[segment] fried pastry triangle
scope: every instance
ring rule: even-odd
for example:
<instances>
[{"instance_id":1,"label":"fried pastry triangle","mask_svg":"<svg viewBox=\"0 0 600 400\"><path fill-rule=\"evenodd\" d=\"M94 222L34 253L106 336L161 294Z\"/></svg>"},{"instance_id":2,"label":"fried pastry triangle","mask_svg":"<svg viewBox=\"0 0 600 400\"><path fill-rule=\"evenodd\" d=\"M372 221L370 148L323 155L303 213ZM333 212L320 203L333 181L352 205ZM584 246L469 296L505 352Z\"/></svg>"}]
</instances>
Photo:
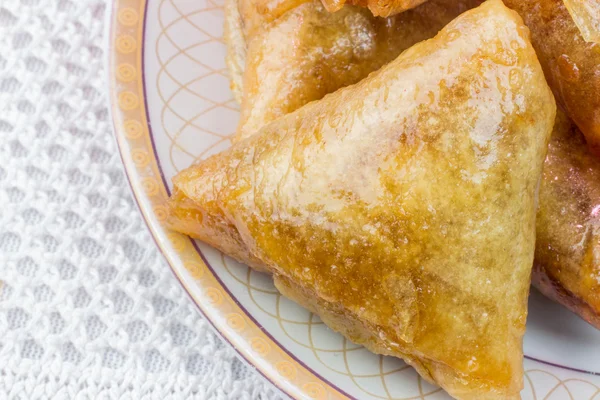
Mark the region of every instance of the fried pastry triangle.
<instances>
[{"instance_id":1,"label":"fried pastry triangle","mask_svg":"<svg viewBox=\"0 0 600 400\"><path fill-rule=\"evenodd\" d=\"M536 190L555 114L555 104L521 19L498 0L491 0L455 19L433 39L417 44L362 81L309 104L263 127L259 132L222 153L190 167L175 177L170 209L173 228L203 240L245 263L273 274L277 287L286 295L320 315L330 327L375 352L404 358L426 379L440 385L457 399L516 399L522 386L522 338L525 328L527 297L534 251Z\"/></svg>"},{"instance_id":2,"label":"fried pastry triangle","mask_svg":"<svg viewBox=\"0 0 600 400\"><path fill-rule=\"evenodd\" d=\"M346 4L350 4L368 8L374 16L387 17L396 14L404 12L417 6L428 0L321 0L328 11L333 12L337 11L342 8Z\"/></svg>"},{"instance_id":3,"label":"fried pastry triangle","mask_svg":"<svg viewBox=\"0 0 600 400\"><path fill-rule=\"evenodd\" d=\"M401 13L414 8L429 0L317 0L325 7L328 12L333 13L340 10L346 5L354 5L362 8L369 9L369 14L373 16L386 17ZM253 24L257 27L259 22L266 23L271 22L281 16L286 12L304 3L311 2L314 0L253 0L243 2L243 7L247 9L252 9L253 19Z\"/></svg>"},{"instance_id":4,"label":"fried pastry triangle","mask_svg":"<svg viewBox=\"0 0 600 400\"><path fill-rule=\"evenodd\" d=\"M600 160L590 152L581 133L564 114L558 112L543 171L543 176L539 193L539 208L537 218L537 233L533 283L541 292L575 312L589 323L600 329Z\"/></svg>"},{"instance_id":5,"label":"fried pastry triangle","mask_svg":"<svg viewBox=\"0 0 600 400\"><path fill-rule=\"evenodd\" d=\"M533 44L549 84L558 102L583 133L592 152L600 158L600 44L586 41L562 0L505 0L506 5L518 12L530 30ZM576 1L583 7L587 0ZM600 18L597 14L596 19Z\"/></svg>"},{"instance_id":6,"label":"fried pastry triangle","mask_svg":"<svg viewBox=\"0 0 600 400\"><path fill-rule=\"evenodd\" d=\"M268 24L256 9L257 3L252 0L228 0L226 9L228 58L234 92L241 93L241 118L235 140L241 140L253 134L265 124L331 92L357 82L386 63L396 58L402 51L423 40L433 37L439 30L462 12L479 4L482 0L432 0L414 9L390 18L377 18L372 16L368 10L353 6L345 6L339 12L331 13L324 9L319 0L310 1L287 12ZM261 3L279 5L281 1L269 0Z\"/></svg>"}]
</instances>

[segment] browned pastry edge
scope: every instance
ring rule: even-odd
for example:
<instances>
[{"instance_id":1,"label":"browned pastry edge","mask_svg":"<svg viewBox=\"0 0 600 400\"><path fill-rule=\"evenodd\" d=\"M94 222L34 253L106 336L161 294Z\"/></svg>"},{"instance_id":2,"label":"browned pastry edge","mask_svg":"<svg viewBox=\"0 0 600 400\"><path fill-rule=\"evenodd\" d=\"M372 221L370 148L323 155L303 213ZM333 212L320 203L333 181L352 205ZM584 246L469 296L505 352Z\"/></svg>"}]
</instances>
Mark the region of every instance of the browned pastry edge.
<instances>
[{"instance_id":1,"label":"browned pastry edge","mask_svg":"<svg viewBox=\"0 0 600 400\"><path fill-rule=\"evenodd\" d=\"M238 6L238 0L226 0L224 8L225 19L224 28L224 39L227 49L226 62L230 76L230 87L238 104L240 104L243 96L243 74L245 69L246 49L246 42L243 31L243 23Z\"/></svg>"},{"instance_id":2,"label":"browned pastry edge","mask_svg":"<svg viewBox=\"0 0 600 400\"><path fill-rule=\"evenodd\" d=\"M600 315L587 303L560 284L560 282L548 275L547 270L535 261L532 274L532 284L545 296L570 310L595 328L600 329Z\"/></svg>"}]
</instances>

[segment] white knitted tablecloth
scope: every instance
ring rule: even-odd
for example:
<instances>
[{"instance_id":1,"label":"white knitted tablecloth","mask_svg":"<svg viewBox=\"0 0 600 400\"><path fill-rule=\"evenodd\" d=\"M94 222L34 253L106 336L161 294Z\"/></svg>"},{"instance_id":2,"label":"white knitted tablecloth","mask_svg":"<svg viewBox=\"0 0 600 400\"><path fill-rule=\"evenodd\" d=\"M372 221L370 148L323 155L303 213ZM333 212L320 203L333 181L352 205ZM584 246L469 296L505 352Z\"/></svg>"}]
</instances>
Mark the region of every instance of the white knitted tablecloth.
<instances>
[{"instance_id":1,"label":"white knitted tablecloth","mask_svg":"<svg viewBox=\"0 0 600 400\"><path fill-rule=\"evenodd\" d=\"M110 0L0 0L0 399L221 399L270 399L280 397L260 375L237 359L234 351L219 339L185 294L155 246L131 196L114 140L107 105L107 84L105 80L103 38L105 10Z\"/></svg>"}]
</instances>

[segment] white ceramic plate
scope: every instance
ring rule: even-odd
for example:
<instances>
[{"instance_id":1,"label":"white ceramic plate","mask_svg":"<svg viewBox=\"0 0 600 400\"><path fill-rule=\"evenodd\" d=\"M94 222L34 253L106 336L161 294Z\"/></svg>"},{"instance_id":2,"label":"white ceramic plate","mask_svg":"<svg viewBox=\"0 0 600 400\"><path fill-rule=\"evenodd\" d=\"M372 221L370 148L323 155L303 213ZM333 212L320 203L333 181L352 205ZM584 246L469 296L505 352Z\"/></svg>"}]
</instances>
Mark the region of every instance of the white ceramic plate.
<instances>
[{"instance_id":1,"label":"white ceramic plate","mask_svg":"<svg viewBox=\"0 0 600 400\"><path fill-rule=\"evenodd\" d=\"M400 360L374 355L327 329L317 317L279 295L269 277L252 271L204 244L168 230L164 225L166 210L164 204L170 189L172 176L195 160L226 149L238 120L238 107L230 91L224 57L222 0L116 0L109 11L108 54L110 96L116 136L134 195L156 241L178 278L200 310L239 354L284 392L294 398L427 399L449 399L443 391L425 382ZM534 292L531 297L528 330L525 340L525 387L522 394L524 399L541 399L600 400L600 353L600 333L569 312Z\"/></svg>"}]
</instances>

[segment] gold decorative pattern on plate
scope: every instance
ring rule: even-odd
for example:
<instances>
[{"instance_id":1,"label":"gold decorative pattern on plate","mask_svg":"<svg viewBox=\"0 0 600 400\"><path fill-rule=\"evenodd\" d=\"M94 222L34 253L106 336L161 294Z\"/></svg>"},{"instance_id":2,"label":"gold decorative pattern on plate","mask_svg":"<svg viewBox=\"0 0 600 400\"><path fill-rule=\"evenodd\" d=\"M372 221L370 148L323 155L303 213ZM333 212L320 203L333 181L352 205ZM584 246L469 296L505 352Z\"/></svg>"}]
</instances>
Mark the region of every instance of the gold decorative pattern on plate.
<instances>
[{"instance_id":1,"label":"gold decorative pattern on plate","mask_svg":"<svg viewBox=\"0 0 600 400\"><path fill-rule=\"evenodd\" d=\"M175 157L185 154L190 163L203 158L216 150L229 145L233 129L221 129L213 122L217 118L223 117L223 122L237 122L239 109L236 102L230 97L221 96L218 92L208 93L202 90L203 85L215 79L228 82L227 71L224 64L211 63L195 55L196 52L222 44L222 37L215 36L213 32L194 22L194 17L217 10L222 12L222 6L212 1L200 4L206 6L186 13L181 8L176 1L161 0L157 17L161 31L155 45L156 54L160 67L155 83L162 103L161 125L170 140L169 156L171 164L179 171L181 167L175 161ZM210 135L212 139L211 145L198 154L191 151L182 142L184 136L190 137L195 135L202 136ZM191 44L179 44L176 32L184 23L187 29L197 36L198 40ZM183 79L173 69L181 60L195 67L191 73ZM189 115L183 114L176 104L182 99L197 103L197 109ZM177 88L168 93L163 89L165 80L173 82ZM164 9L170 5L170 11L178 13L176 17L166 21ZM160 51L161 47L172 47L168 53ZM208 123L200 122L207 117L211 121Z\"/></svg>"},{"instance_id":2,"label":"gold decorative pattern on plate","mask_svg":"<svg viewBox=\"0 0 600 400\"><path fill-rule=\"evenodd\" d=\"M155 178L151 177L146 177L142 179L141 183L143 188L145 192L148 196L154 196L158 194L158 184Z\"/></svg>"},{"instance_id":3,"label":"gold decorative pattern on plate","mask_svg":"<svg viewBox=\"0 0 600 400\"><path fill-rule=\"evenodd\" d=\"M126 54L130 53L136 50L137 46L136 40L131 36L129 35L123 35L119 37L118 36L116 43L116 47L119 52Z\"/></svg>"},{"instance_id":4,"label":"gold decorative pattern on plate","mask_svg":"<svg viewBox=\"0 0 600 400\"><path fill-rule=\"evenodd\" d=\"M132 65L124 63L124 64L119 65L117 68L117 77L120 81L125 82L125 83L130 82L136 78L136 74L137 74L135 69Z\"/></svg>"},{"instance_id":5,"label":"gold decorative pattern on plate","mask_svg":"<svg viewBox=\"0 0 600 400\"><path fill-rule=\"evenodd\" d=\"M215 305L219 305L221 304L223 300L223 296L221 290L213 287L206 289L206 294L209 300L210 304Z\"/></svg>"},{"instance_id":6,"label":"gold decorative pattern on plate","mask_svg":"<svg viewBox=\"0 0 600 400\"><path fill-rule=\"evenodd\" d=\"M280 375L286 379L293 381L295 379L296 375L296 367L291 363L286 361L282 361L282 362L277 363L276 368Z\"/></svg>"},{"instance_id":7,"label":"gold decorative pattern on plate","mask_svg":"<svg viewBox=\"0 0 600 400\"><path fill-rule=\"evenodd\" d=\"M229 327L236 331L240 331L242 330L246 327L246 323L244 319L241 315L236 313L232 313L232 314L227 315L227 323Z\"/></svg>"},{"instance_id":8,"label":"gold decorative pattern on plate","mask_svg":"<svg viewBox=\"0 0 600 400\"><path fill-rule=\"evenodd\" d=\"M135 139L139 138L142 134L143 132L143 128L140 122L135 120L129 120L124 122L124 132L127 138L130 139Z\"/></svg>"},{"instance_id":9,"label":"gold decorative pattern on plate","mask_svg":"<svg viewBox=\"0 0 600 400\"><path fill-rule=\"evenodd\" d=\"M326 391L324 387L320 384L314 382L305 383L302 387L310 398L319 400L327 398L326 397Z\"/></svg>"},{"instance_id":10,"label":"gold decorative pattern on plate","mask_svg":"<svg viewBox=\"0 0 600 400\"><path fill-rule=\"evenodd\" d=\"M156 0L155 14L146 16L146 0L114 0L112 11L109 60L112 110L117 140L136 199L154 237L177 275L198 306L228 340L267 377L294 398L346 399L343 393L292 357L242 310L237 301L209 268L188 238L168 230L165 225L167 193L159 163L177 171L195 161L227 147L238 120L238 106L226 89L229 85L223 57L222 28L222 5L219 0L201 0L193 2L178 0ZM426 383L408 366L396 359L374 355L327 329L317 316L301 309L279 294L268 278L221 255L217 267L250 301L256 318L270 321L296 350L317 360L308 367L326 369L329 379L337 385L340 378L351 382L343 388L353 396L394 400L447 398L439 389ZM600 386L580 377L588 376L526 360L524 399L545 399L600 400ZM157 40L144 46L156 57L157 73L147 77L146 83L154 86L159 98L150 100L160 105L160 118L154 121L155 133L167 137L168 155L159 161L154 149L144 100L143 67L144 20L159 30ZM193 147L201 140L205 146Z\"/></svg>"},{"instance_id":11,"label":"gold decorative pattern on plate","mask_svg":"<svg viewBox=\"0 0 600 400\"><path fill-rule=\"evenodd\" d=\"M256 337L251 339L250 343L251 347L254 351L260 355L264 356L270 352L270 345L263 339L259 337Z\"/></svg>"},{"instance_id":12,"label":"gold decorative pattern on plate","mask_svg":"<svg viewBox=\"0 0 600 400\"><path fill-rule=\"evenodd\" d=\"M145 150L141 149L134 149L131 153L131 158L138 168L142 168L146 166L147 166L150 161L148 154Z\"/></svg>"},{"instance_id":13,"label":"gold decorative pattern on plate","mask_svg":"<svg viewBox=\"0 0 600 400\"><path fill-rule=\"evenodd\" d=\"M126 7L121 9L118 13L118 20L120 24L127 26L132 26L136 25L139 19L139 15L135 9L128 7Z\"/></svg>"},{"instance_id":14,"label":"gold decorative pattern on plate","mask_svg":"<svg viewBox=\"0 0 600 400\"><path fill-rule=\"evenodd\" d=\"M197 280L202 279L205 273L205 266L196 262L192 261L193 262L186 262L185 265L186 269L189 271L193 278Z\"/></svg>"},{"instance_id":15,"label":"gold decorative pattern on plate","mask_svg":"<svg viewBox=\"0 0 600 400\"><path fill-rule=\"evenodd\" d=\"M156 216L157 220L161 222L165 222L167 218L168 214L168 212L166 206L162 205L158 205L153 207L154 215Z\"/></svg>"},{"instance_id":16,"label":"gold decorative pattern on plate","mask_svg":"<svg viewBox=\"0 0 600 400\"><path fill-rule=\"evenodd\" d=\"M137 95L136 94L129 91L125 91L120 94L118 100L120 108L125 111L133 110L139 106L139 99Z\"/></svg>"}]
</instances>

